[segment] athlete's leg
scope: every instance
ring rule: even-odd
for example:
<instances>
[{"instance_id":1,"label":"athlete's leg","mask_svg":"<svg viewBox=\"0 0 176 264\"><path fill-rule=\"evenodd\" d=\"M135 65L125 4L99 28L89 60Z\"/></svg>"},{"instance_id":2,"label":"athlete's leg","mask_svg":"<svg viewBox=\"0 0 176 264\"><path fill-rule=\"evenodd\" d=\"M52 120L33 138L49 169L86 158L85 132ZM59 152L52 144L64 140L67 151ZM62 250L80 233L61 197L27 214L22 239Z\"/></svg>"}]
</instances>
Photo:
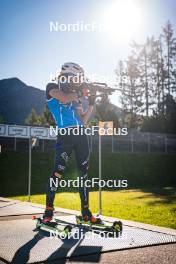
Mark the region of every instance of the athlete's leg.
<instances>
[{"instance_id":1,"label":"athlete's leg","mask_svg":"<svg viewBox=\"0 0 176 264\"><path fill-rule=\"evenodd\" d=\"M56 145L56 149L55 164L54 169L48 180L47 188L46 201L46 209L44 215L45 218L50 218L53 216L54 204L55 194L57 190L59 183L64 173L68 159L70 156L73 148L73 144L70 137L68 135L60 136L59 134Z\"/></svg>"},{"instance_id":2,"label":"athlete's leg","mask_svg":"<svg viewBox=\"0 0 176 264\"><path fill-rule=\"evenodd\" d=\"M92 221L90 222L95 223L99 224L102 223L102 220L98 217L93 216L89 208L89 189L85 184L86 180L88 180L88 175L89 159L90 153L89 149L88 140L87 136L85 134L83 135L75 136L74 143L74 148L76 156L77 165L79 172L80 179L79 190L81 202L81 209L82 217L84 220L85 221ZM81 180L82 182L84 184L81 184Z\"/></svg>"},{"instance_id":3,"label":"athlete's leg","mask_svg":"<svg viewBox=\"0 0 176 264\"><path fill-rule=\"evenodd\" d=\"M73 136L75 137L74 144L75 155L76 157L77 166L79 173L79 190L81 202L81 210L83 215L85 211L86 212L90 214L89 217L91 217L91 213L89 210L89 192L88 187L86 187L85 183L88 178L88 174L89 158L90 153L89 148L87 136L84 134L85 135Z\"/></svg>"}]
</instances>

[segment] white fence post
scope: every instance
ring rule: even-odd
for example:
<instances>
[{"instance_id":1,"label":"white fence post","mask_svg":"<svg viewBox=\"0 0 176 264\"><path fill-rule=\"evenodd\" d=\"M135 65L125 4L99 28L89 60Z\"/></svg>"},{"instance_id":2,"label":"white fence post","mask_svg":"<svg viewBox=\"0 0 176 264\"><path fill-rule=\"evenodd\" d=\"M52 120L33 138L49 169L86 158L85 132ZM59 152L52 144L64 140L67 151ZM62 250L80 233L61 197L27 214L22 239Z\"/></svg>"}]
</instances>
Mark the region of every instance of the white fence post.
<instances>
[{"instance_id":1,"label":"white fence post","mask_svg":"<svg viewBox=\"0 0 176 264\"><path fill-rule=\"evenodd\" d=\"M31 190L31 151L32 147L31 142L32 140L30 136L29 139L29 165L28 180L28 202L30 202Z\"/></svg>"},{"instance_id":2,"label":"white fence post","mask_svg":"<svg viewBox=\"0 0 176 264\"><path fill-rule=\"evenodd\" d=\"M113 133L111 137L112 137L112 153L114 153L114 138Z\"/></svg>"},{"instance_id":3,"label":"white fence post","mask_svg":"<svg viewBox=\"0 0 176 264\"><path fill-rule=\"evenodd\" d=\"M102 145L101 140L101 136L99 133L99 215L103 214L102 213L102 192L100 184L100 182L102 178L102 158L101 153L102 155L101 150L101 143Z\"/></svg>"}]
</instances>

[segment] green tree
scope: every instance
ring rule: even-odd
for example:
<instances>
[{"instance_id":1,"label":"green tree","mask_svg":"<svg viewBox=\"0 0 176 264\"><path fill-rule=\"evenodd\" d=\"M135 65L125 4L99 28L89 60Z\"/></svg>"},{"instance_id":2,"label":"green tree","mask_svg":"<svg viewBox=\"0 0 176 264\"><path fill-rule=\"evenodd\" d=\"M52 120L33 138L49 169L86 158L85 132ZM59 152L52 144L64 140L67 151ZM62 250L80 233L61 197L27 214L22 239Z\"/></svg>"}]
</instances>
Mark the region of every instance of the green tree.
<instances>
[{"instance_id":1,"label":"green tree","mask_svg":"<svg viewBox=\"0 0 176 264\"><path fill-rule=\"evenodd\" d=\"M176 100L174 100L173 96L169 94L166 97L165 102L164 102L166 106L166 112L165 116L166 120L166 132L171 133L176 133Z\"/></svg>"},{"instance_id":2,"label":"green tree","mask_svg":"<svg viewBox=\"0 0 176 264\"><path fill-rule=\"evenodd\" d=\"M39 126L40 124L40 116L39 116L34 108L32 108L32 109L28 116L25 120L25 124L35 126Z\"/></svg>"},{"instance_id":3,"label":"green tree","mask_svg":"<svg viewBox=\"0 0 176 264\"><path fill-rule=\"evenodd\" d=\"M169 20L166 24L163 28L163 35L162 35L164 39L166 47L165 60L165 64L167 71L167 86L168 94L172 94L170 93L176 91L175 72L173 69L175 63L176 53L176 38L174 38L174 33L173 28Z\"/></svg>"},{"instance_id":4,"label":"green tree","mask_svg":"<svg viewBox=\"0 0 176 264\"><path fill-rule=\"evenodd\" d=\"M2 115L0 115L0 124L5 124L5 123L4 119Z\"/></svg>"},{"instance_id":5,"label":"green tree","mask_svg":"<svg viewBox=\"0 0 176 264\"><path fill-rule=\"evenodd\" d=\"M51 125L51 126L55 126L55 122L53 117L52 116L51 112L49 110L47 105L45 105L44 111L43 113L40 117L40 121L42 126L46 126L47 127Z\"/></svg>"},{"instance_id":6,"label":"green tree","mask_svg":"<svg viewBox=\"0 0 176 264\"><path fill-rule=\"evenodd\" d=\"M120 76L119 87L121 90L121 103L124 114L124 122L127 122L128 127L136 127L139 123L143 124L141 129L151 131L153 126L153 131L162 132L170 131L172 134L175 130L175 121L174 116L176 115L175 108L176 76L176 39L174 35L173 27L168 20L162 31L158 38L148 37L143 44L136 43L135 41L131 44L132 50L130 56L124 61L119 63L119 68L116 73ZM125 79L121 78L125 76Z\"/></svg>"},{"instance_id":7,"label":"green tree","mask_svg":"<svg viewBox=\"0 0 176 264\"><path fill-rule=\"evenodd\" d=\"M135 55L133 55L136 60L136 67L138 70L138 82L140 86L142 97L141 99L143 107L141 108L141 112L145 112L146 116L150 116L149 115L151 111L150 111L154 106L156 104L153 96L155 87L154 79L155 73L154 65L155 47L155 41L154 37L150 37L152 38L147 38L144 44L138 44L135 42L132 43L132 49L133 47L132 53Z\"/></svg>"},{"instance_id":8,"label":"green tree","mask_svg":"<svg viewBox=\"0 0 176 264\"><path fill-rule=\"evenodd\" d=\"M169 133L176 133L176 102L172 95L168 94L166 95L166 99L161 103L165 105L165 113L156 113L152 116L148 117L144 117L142 126L141 130L143 131Z\"/></svg>"},{"instance_id":9,"label":"green tree","mask_svg":"<svg viewBox=\"0 0 176 264\"><path fill-rule=\"evenodd\" d=\"M138 127L138 116L137 116L141 111L143 105L142 102L142 90L140 84L140 73L138 67L138 62L135 57L132 55L128 57L128 58L124 63L120 62L119 61L119 66L117 70L116 69L116 74L118 75L120 82L119 87L121 90L121 94L120 99L122 107L123 112L122 117L122 123L130 128Z\"/></svg>"},{"instance_id":10,"label":"green tree","mask_svg":"<svg viewBox=\"0 0 176 264\"><path fill-rule=\"evenodd\" d=\"M30 113L26 119L25 122L25 124L29 125L38 126L42 126L47 127L51 125L54 126L55 124L55 122L52 116L50 111L49 110L47 105L46 105L42 114L40 115L39 116L34 108L33 107Z\"/></svg>"},{"instance_id":11,"label":"green tree","mask_svg":"<svg viewBox=\"0 0 176 264\"><path fill-rule=\"evenodd\" d=\"M119 124L119 120L118 116L119 114L119 110L115 105L111 104L108 97L107 96L103 96L102 99L97 102L96 109L94 116L96 121L113 121L113 123L114 127L118 128Z\"/></svg>"}]
</instances>

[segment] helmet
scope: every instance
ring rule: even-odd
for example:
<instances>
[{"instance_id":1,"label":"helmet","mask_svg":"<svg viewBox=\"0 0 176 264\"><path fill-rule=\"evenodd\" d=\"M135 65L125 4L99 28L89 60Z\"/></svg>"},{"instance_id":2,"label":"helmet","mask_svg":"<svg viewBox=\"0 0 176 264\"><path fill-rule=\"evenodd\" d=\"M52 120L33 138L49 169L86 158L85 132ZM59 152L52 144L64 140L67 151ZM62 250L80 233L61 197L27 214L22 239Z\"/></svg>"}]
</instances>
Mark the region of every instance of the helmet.
<instances>
[{"instance_id":1,"label":"helmet","mask_svg":"<svg viewBox=\"0 0 176 264\"><path fill-rule=\"evenodd\" d=\"M60 75L68 75L72 76L77 75L84 75L84 71L82 67L79 65L75 63L70 62L66 62L68 63L65 63L62 65Z\"/></svg>"}]
</instances>

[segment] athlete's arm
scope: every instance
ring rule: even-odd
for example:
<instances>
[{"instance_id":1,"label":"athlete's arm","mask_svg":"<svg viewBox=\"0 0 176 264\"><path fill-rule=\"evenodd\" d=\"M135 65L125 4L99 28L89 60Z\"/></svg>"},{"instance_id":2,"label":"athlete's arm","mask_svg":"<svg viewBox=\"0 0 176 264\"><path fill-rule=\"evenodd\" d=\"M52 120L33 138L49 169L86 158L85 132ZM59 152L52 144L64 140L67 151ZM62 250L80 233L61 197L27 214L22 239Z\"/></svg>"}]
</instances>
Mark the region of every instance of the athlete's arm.
<instances>
[{"instance_id":1,"label":"athlete's arm","mask_svg":"<svg viewBox=\"0 0 176 264\"><path fill-rule=\"evenodd\" d=\"M77 107L77 112L84 123L88 123L87 122L89 119L93 110L93 105L89 105L87 111L84 112L81 106L79 107Z\"/></svg>"},{"instance_id":2,"label":"athlete's arm","mask_svg":"<svg viewBox=\"0 0 176 264\"><path fill-rule=\"evenodd\" d=\"M77 94L75 93L70 93L66 94L64 93L60 90L59 89L58 85L54 83L50 83L49 85L48 83L48 93L50 98L54 98L58 100L62 103L65 104L69 103L73 101L77 101L78 99Z\"/></svg>"}]
</instances>

